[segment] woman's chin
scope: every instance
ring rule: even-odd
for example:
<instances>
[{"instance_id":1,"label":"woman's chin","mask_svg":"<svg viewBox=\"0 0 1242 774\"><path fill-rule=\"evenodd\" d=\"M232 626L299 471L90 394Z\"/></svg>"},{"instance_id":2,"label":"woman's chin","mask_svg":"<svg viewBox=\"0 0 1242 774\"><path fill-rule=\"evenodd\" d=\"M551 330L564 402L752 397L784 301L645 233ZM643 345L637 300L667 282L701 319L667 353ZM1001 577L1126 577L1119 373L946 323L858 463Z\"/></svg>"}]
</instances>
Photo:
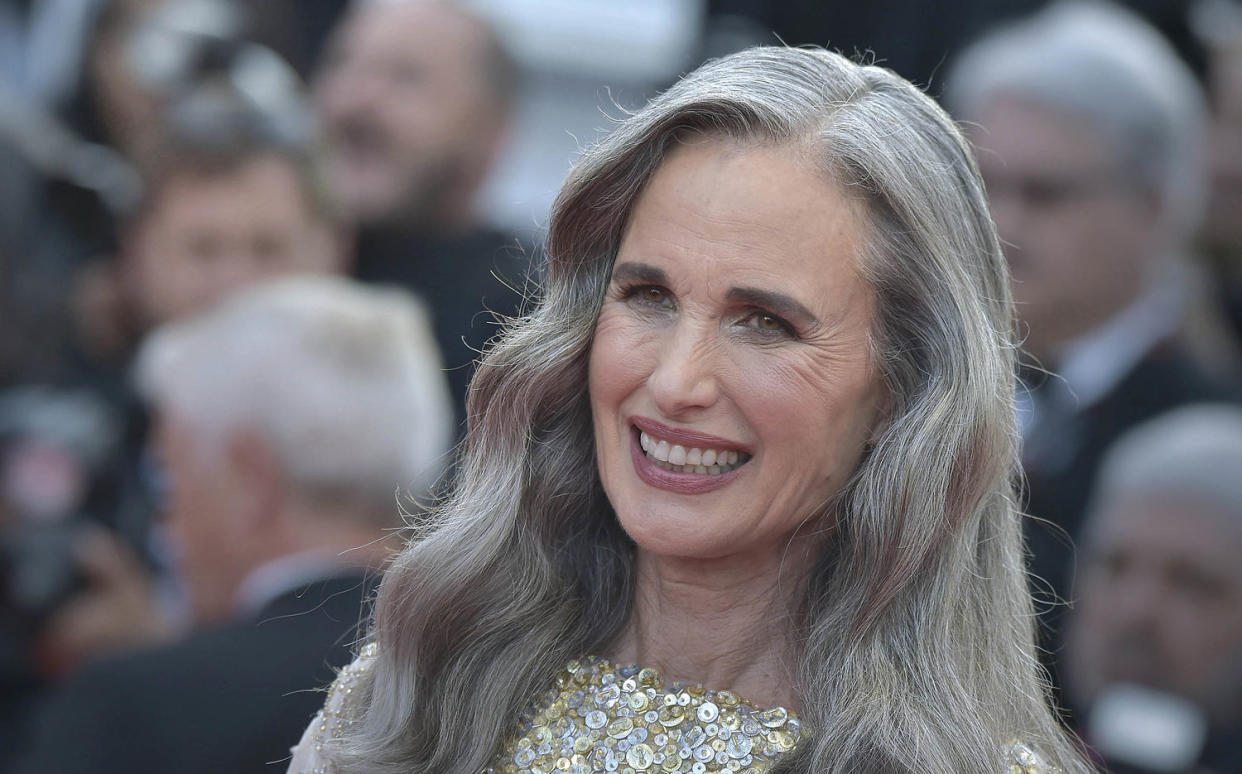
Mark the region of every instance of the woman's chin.
<instances>
[{"instance_id":1,"label":"woman's chin","mask_svg":"<svg viewBox=\"0 0 1242 774\"><path fill-rule=\"evenodd\" d=\"M618 519L623 529L641 551L654 557L699 561L725 558L733 554L738 541L732 540L713 524L714 520L702 514L690 514L644 509L642 515L627 516L618 511Z\"/></svg>"}]
</instances>

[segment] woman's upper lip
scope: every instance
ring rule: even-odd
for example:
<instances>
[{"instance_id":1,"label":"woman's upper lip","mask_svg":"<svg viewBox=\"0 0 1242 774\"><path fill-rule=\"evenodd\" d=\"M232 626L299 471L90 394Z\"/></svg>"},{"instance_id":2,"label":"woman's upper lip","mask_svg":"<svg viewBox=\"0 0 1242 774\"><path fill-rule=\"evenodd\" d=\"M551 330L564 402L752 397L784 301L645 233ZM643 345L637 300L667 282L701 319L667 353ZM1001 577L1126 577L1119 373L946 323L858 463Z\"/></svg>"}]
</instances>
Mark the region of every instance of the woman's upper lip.
<instances>
[{"instance_id":1,"label":"woman's upper lip","mask_svg":"<svg viewBox=\"0 0 1242 774\"><path fill-rule=\"evenodd\" d=\"M738 450L749 454L750 450L744 445L732 440L697 431L672 427L645 417L635 416L630 418L631 423L640 430L660 439L688 447L711 448L715 449Z\"/></svg>"}]
</instances>

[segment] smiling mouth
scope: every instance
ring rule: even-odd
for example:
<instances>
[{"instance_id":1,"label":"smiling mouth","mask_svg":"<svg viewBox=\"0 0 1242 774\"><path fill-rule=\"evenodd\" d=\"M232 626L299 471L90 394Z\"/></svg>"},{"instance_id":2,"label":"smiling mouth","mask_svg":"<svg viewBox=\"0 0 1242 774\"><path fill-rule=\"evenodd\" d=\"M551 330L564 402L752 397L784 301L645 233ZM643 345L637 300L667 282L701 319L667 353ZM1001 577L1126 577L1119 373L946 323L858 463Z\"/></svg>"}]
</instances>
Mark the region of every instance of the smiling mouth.
<instances>
[{"instance_id":1,"label":"smiling mouth","mask_svg":"<svg viewBox=\"0 0 1242 774\"><path fill-rule=\"evenodd\" d=\"M655 466L670 472L715 476L723 475L739 468L751 459L751 455L738 449L688 447L671 442L635 428L639 436L639 445L646 458Z\"/></svg>"}]
</instances>

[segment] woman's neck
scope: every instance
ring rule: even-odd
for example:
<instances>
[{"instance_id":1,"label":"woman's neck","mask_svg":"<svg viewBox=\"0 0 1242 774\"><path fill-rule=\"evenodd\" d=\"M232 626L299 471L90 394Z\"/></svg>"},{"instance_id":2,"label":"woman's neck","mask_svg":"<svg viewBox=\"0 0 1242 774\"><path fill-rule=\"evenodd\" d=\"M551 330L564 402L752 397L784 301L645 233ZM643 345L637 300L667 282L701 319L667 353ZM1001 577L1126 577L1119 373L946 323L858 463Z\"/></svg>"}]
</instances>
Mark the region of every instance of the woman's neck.
<instances>
[{"instance_id":1,"label":"woman's neck","mask_svg":"<svg viewBox=\"0 0 1242 774\"><path fill-rule=\"evenodd\" d=\"M636 557L636 592L633 610L627 624L607 654L613 661L657 668L667 679L694 682L715 690L728 689L759 705L779 705L796 710L795 678L797 666L795 612L800 606L809 569L785 551L767 561L717 560L693 560L656 556L639 548Z\"/></svg>"}]
</instances>

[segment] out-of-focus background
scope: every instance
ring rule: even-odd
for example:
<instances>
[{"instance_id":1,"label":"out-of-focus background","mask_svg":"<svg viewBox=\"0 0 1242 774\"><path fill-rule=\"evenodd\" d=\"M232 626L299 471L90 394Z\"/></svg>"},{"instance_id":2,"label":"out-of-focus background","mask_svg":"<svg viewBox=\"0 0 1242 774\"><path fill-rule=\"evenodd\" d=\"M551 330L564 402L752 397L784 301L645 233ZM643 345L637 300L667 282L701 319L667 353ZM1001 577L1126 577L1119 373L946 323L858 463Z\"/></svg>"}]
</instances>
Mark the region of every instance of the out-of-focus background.
<instances>
[{"instance_id":1,"label":"out-of-focus background","mask_svg":"<svg viewBox=\"0 0 1242 774\"><path fill-rule=\"evenodd\" d=\"M696 64L756 44L819 44L896 71L942 100L973 141L1013 271L1024 345L1017 401L1024 442L1028 544L1043 653L1063 715L1102 765L1134 772L1242 772L1242 162L1242 4L1235 0L1136 0L1123 4L1005 0L832 2L823 0L0 0L0 771L274 771L321 699L315 692L345 660L401 509L415 519L464 428L466 382L500 315L517 314L538 289L541 240L558 186L581 149Z\"/></svg>"}]
</instances>

